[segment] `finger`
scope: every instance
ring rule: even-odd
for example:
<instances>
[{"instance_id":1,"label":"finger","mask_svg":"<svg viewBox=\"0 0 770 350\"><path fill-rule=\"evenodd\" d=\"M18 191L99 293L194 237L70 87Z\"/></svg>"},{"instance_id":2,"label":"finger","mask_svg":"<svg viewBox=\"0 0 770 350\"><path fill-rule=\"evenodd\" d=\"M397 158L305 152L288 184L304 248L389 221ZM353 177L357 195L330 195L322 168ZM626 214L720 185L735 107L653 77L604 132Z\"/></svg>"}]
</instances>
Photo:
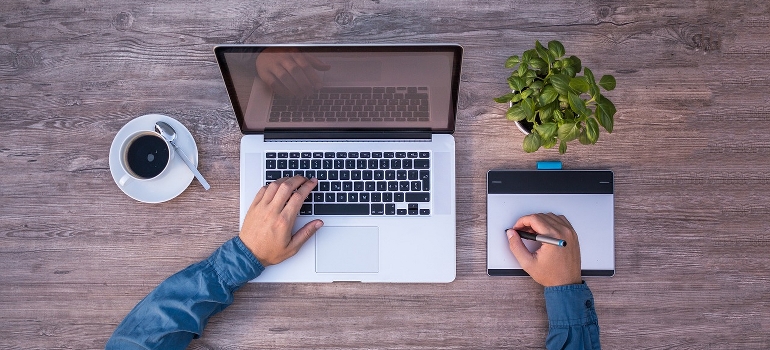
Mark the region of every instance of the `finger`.
<instances>
[{"instance_id":1,"label":"finger","mask_svg":"<svg viewBox=\"0 0 770 350\"><path fill-rule=\"evenodd\" d=\"M313 178L314 179L307 179L294 193L288 200L283 211L287 214L293 217L297 215L306 198L317 184L317 179Z\"/></svg>"},{"instance_id":2,"label":"finger","mask_svg":"<svg viewBox=\"0 0 770 350\"><path fill-rule=\"evenodd\" d=\"M265 194L267 190L268 186L267 185L260 188L260 189L255 196L252 202L251 207L254 207L261 201Z\"/></svg>"},{"instance_id":3,"label":"finger","mask_svg":"<svg viewBox=\"0 0 770 350\"><path fill-rule=\"evenodd\" d=\"M284 61L280 62L278 67L276 67L274 73L278 81L289 91L291 95L298 96L303 96L302 88L298 84L294 78L291 72L291 66L295 64L292 59L291 62Z\"/></svg>"},{"instance_id":4,"label":"finger","mask_svg":"<svg viewBox=\"0 0 770 350\"><path fill-rule=\"evenodd\" d=\"M319 219L310 222L305 225L301 228L292 236L291 240L288 245L288 247L292 253L292 255L296 254L305 242L311 237L322 227L324 223Z\"/></svg>"},{"instance_id":5,"label":"finger","mask_svg":"<svg viewBox=\"0 0 770 350\"><path fill-rule=\"evenodd\" d=\"M273 182L269 185L268 186L263 197L265 204L268 204L274 199L275 195L280 187L281 184L289 179L288 177L284 177L277 180Z\"/></svg>"},{"instance_id":6,"label":"finger","mask_svg":"<svg viewBox=\"0 0 770 350\"><path fill-rule=\"evenodd\" d=\"M550 223L546 219L545 214L530 214L522 217L518 219L513 228L516 229L525 228L529 228L535 233L541 234L546 233L552 231Z\"/></svg>"},{"instance_id":7,"label":"finger","mask_svg":"<svg viewBox=\"0 0 770 350\"><path fill-rule=\"evenodd\" d=\"M302 184L306 182L306 178L299 175L288 178L282 183L281 183L276 192L275 195L271 201L271 204L276 203L276 209L280 212L283 210L287 203L294 193Z\"/></svg>"},{"instance_id":8,"label":"finger","mask_svg":"<svg viewBox=\"0 0 770 350\"><path fill-rule=\"evenodd\" d=\"M312 89L308 93L312 93L312 90L322 87L322 82L317 73L312 63L309 58L313 57L306 54L298 54L294 57L297 63L302 69L302 72L307 80L310 84L309 86Z\"/></svg>"},{"instance_id":9,"label":"finger","mask_svg":"<svg viewBox=\"0 0 770 350\"><path fill-rule=\"evenodd\" d=\"M302 56L302 54L294 54L292 57L292 61L289 65L284 65L289 72L296 83L301 90L303 94L307 94L311 93L315 87L314 83L310 79L309 73L316 75L311 65Z\"/></svg>"},{"instance_id":10,"label":"finger","mask_svg":"<svg viewBox=\"0 0 770 350\"><path fill-rule=\"evenodd\" d=\"M326 71L330 69L331 65L327 64L314 56L309 54L305 54L307 55L305 56L314 69L321 71Z\"/></svg>"},{"instance_id":11,"label":"finger","mask_svg":"<svg viewBox=\"0 0 770 350\"><path fill-rule=\"evenodd\" d=\"M507 229L506 233L509 243L509 248L519 263L525 270L529 268L534 262L534 255L527 249L522 240L518 234L514 229Z\"/></svg>"}]
</instances>

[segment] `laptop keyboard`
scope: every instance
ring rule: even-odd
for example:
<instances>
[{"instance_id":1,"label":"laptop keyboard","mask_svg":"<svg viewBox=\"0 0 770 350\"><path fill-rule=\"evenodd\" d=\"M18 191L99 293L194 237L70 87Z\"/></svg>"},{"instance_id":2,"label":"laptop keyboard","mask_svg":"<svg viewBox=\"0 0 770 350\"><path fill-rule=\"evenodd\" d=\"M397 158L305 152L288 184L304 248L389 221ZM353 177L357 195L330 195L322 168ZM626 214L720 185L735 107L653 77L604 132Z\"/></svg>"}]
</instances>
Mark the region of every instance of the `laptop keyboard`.
<instances>
[{"instance_id":1,"label":"laptop keyboard","mask_svg":"<svg viewBox=\"0 0 770 350\"><path fill-rule=\"evenodd\" d=\"M304 98L283 98L277 95L273 100L268 121L273 122L429 122L428 87L326 87Z\"/></svg>"},{"instance_id":2,"label":"laptop keyboard","mask_svg":"<svg viewBox=\"0 0 770 350\"><path fill-rule=\"evenodd\" d=\"M280 178L298 175L318 179L318 185L305 200L299 215L346 215L379 216L430 215L431 202L430 185L430 178L431 153L423 151L363 152L295 152L271 151L265 153L265 179L268 184Z\"/></svg>"}]
</instances>

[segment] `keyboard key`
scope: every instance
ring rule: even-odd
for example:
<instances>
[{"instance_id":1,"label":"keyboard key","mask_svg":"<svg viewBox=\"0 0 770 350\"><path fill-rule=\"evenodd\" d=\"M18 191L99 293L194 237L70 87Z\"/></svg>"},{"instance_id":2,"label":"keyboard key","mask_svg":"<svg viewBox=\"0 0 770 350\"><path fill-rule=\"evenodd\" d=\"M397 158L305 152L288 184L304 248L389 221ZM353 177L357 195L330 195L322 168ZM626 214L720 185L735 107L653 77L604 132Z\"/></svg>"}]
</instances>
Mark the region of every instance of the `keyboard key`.
<instances>
[{"instance_id":1,"label":"keyboard key","mask_svg":"<svg viewBox=\"0 0 770 350\"><path fill-rule=\"evenodd\" d=\"M324 154L324 158L333 158L335 157L335 153L333 152L325 152Z\"/></svg>"},{"instance_id":2,"label":"keyboard key","mask_svg":"<svg viewBox=\"0 0 770 350\"><path fill-rule=\"evenodd\" d=\"M332 169L333 167L333 160L329 159L324 159L323 162L323 169Z\"/></svg>"},{"instance_id":3,"label":"keyboard key","mask_svg":"<svg viewBox=\"0 0 770 350\"><path fill-rule=\"evenodd\" d=\"M353 190L353 183L350 181L346 181L342 182L342 191L344 191L349 192Z\"/></svg>"},{"instance_id":4,"label":"keyboard key","mask_svg":"<svg viewBox=\"0 0 770 350\"><path fill-rule=\"evenodd\" d=\"M378 164L379 164L377 159L369 159L368 162L368 169L378 169Z\"/></svg>"},{"instance_id":5,"label":"keyboard key","mask_svg":"<svg viewBox=\"0 0 770 350\"><path fill-rule=\"evenodd\" d=\"M411 204L408 204L408 215L417 215L418 213L418 205L413 203L409 203Z\"/></svg>"},{"instance_id":6,"label":"keyboard key","mask_svg":"<svg viewBox=\"0 0 770 350\"><path fill-rule=\"evenodd\" d=\"M331 180L337 180L339 179L339 175L338 171L334 170L329 170L328 173L328 179Z\"/></svg>"},{"instance_id":7,"label":"keyboard key","mask_svg":"<svg viewBox=\"0 0 770 350\"><path fill-rule=\"evenodd\" d=\"M372 180L373 178L373 171L371 170L366 170L362 171L362 179L365 180Z\"/></svg>"},{"instance_id":8,"label":"keyboard key","mask_svg":"<svg viewBox=\"0 0 770 350\"><path fill-rule=\"evenodd\" d=\"M430 193L426 192L407 192L405 195L405 200L408 202L430 202Z\"/></svg>"},{"instance_id":9,"label":"keyboard key","mask_svg":"<svg viewBox=\"0 0 770 350\"><path fill-rule=\"evenodd\" d=\"M382 194L378 192L373 192L375 193L371 193L371 202L381 202L382 200Z\"/></svg>"},{"instance_id":10,"label":"keyboard key","mask_svg":"<svg viewBox=\"0 0 770 350\"><path fill-rule=\"evenodd\" d=\"M410 191L410 182L408 181L400 181L399 184L399 189L397 190L405 192Z\"/></svg>"},{"instance_id":11,"label":"keyboard key","mask_svg":"<svg viewBox=\"0 0 770 350\"><path fill-rule=\"evenodd\" d=\"M298 158L300 157L300 153L298 152L291 152L289 155L290 158Z\"/></svg>"},{"instance_id":12,"label":"keyboard key","mask_svg":"<svg viewBox=\"0 0 770 350\"><path fill-rule=\"evenodd\" d=\"M270 152L266 153L266 158L276 158L277 154L274 152Z\"/></svg>"},{"instance_id":13,"label":"keyboard key","mask_svg":"<svg viewBox=\"0 0 770 350\"><path fill-rule=\"evenodd\" d=\"M348 202L358 202L358 193L352 192L350 193L348 193Z\"/></svg>"},{"instance_id":14,"label":"keyboard key","mask_svg":"<svg viewBox=\"0 0 770 350\"><path fill-rule=\"evenodd\" d=\"M312 215L312 204L303 204L301 207L299 214L302 215Z\"/></svg>"},{"instance_id":15,"label":"keyboard key","mask_svg":"<svg viewBox=\"0 0 770 350\"><path fill-rule=\"evenodd\" d=\"M369 202L370 198L370 194L367 192L361 192L359 195L359 202Z\"/></svg>"},{"instance_id":16,"label":"keyboard key","mask_svg":"<svg viewBox=\"0 0 770 350\"><path fill-rule=\"evenodd\" d=\"M281 177L291 177L293 176L293 172L290 170L283 170L282 173L283 176Z\"/></svg>"},{"instance_id":17,"label":"keyboard key","mask_svg":"<svg viewBox=\"0 0 770 350\"><path fill-rule=\"evenodd\" d=\"M422 158L429 158L430 156L430 152L419 152L419 157Z\"/></svg>"},{"instance_id":18,"label":"keyboard key","mask_svg":"<svg viewBox=\"0 0 770 350\"><path fill-rule=\"evenodd\" d=\"M276 180L282 177L281 175L281 171L266 171L266 180Z\"/></svg>"},{"instance_id":19,"label":"keyboard key","mask_svg":"<svg viewBox=\"0 0 770 350\"><path fill-rule=\"evenodd\" d=\"M332 181L330 184L331 191L336 192L338 192L342 190L342 186L340 181Z\"/></svg>"},{"instance_id":20,"label":"keyboard key","mask_svg":"<svg viewBox=\"0 0 770 350\"><path fill-rule=\"evenodd\" d=\"M374 173L374 180L384 180L384 171L382 170L375 170Z\"/></svg>"},{"instance_id":21,"label":"keyboard key","mask_svg":"<svg viewBox=\"0 0 770 350\"><path fill-rule=\"evenodd\" d=\"M278 152L277 154L278 158L288 158L288 152Z\"/></svg>"},{"instance_id":22,"label":"keyboard key","mask_svg":"<svg viewBox=\"0 0 770 350\"><path fill-rule=\"evenodd\" d=\"M398 191L399 189L399 185L398 181L388 181L387 183L388 187L388 191Z\"/></svg>"},{"instance_id":23,"label":"keyboard key","mask_svg":"<svg viewBox=\"0 0 770 350\"><path fill-rule=\"evenodd\" d=\"M277 164L276 168L279 169L287 169L288 167L288 161L285 159L279 159L278 161L277 159Z\"/></svg>"},{"instance_id":24,"label":"keyboard key","mask_svg":"<svg viewBox=\"0 0 770 350\"><path fill-rule=\"evenodd\" d=\"M365 184L365 190L370 192L375 191L376 186L374 181L366 181Z\"/></svg>"},{"instance_id":25,"label":"keyboard key","mask_svg":"<svg viewBox=\"0 0 770 350\"><path fill-rule=\"evenodd\" d=\"M345 162L345 169L356 169L356 160L354 159L346 159Z\"/></svg>"},{"instance_id":26,"label":"keyboard key","mask_svg":"<svg viewBox=\"0 0 770 350\"><path fill-rule=\"evenodd\" d=\"M396 178L396 172L393 170L388 170L386 171L385 172L385 180L395 180Z\"/></svg>"},{"instance_id":27,"label":"keyboard key","mask_svg":"<svg viewBox=\"0 0 770 350\"><path fill-rule=\"evenodd\" d=\"M407 215L407 209L397 209L397 215Z\"/></svg>"},{"instance_id":28,"label":"keyboard key","mask_svg":"<svg viewBox=\"0 0 770 350\"><path fill-rule=\"evenodd\" d=\"M383 215L384 213L384 205L382 204L371 204L371 209L370 211L371 215Z\"/></svg>"},{"instance_id":29,"label":"keyboard key","mask_svg":"<svg viewBox=\"0 0 770 350\"><path fill-rule=\"evenodd\" d=\"M276 169L276 160L272 159L268 159L267 161L266 159L266 169Z\"/></svg>"},{"instance_id":30,"label":"keyboard key","mask_svg":"<svg viewBox=\"0 0 770 350\"><path fill-rule=\"evenodd\" d=\"M411 181L411 186L410 190L416 192L421 191L422 189L422 182L418 181Z\"/></svg>"},{"instance_id":31,"label":"keyboard key","mask_svg":"<svg viewBox=\"0 0 770 350\"><path fill-rule=\"evenodd\" d=\"M312 155L313 158L323 158L323 152L313 152Z\"/></svg>"},{"instance_id":32,"label":"keyboard key","mask_svg":"<svg viewBox=\"0 0 770 350\"><path fill-rule=\"evenodd\" d=\"M326 192L330 191L330 182L326 181L320 181L318 186L321 192Z\"/></svg>"},{"instance_id":33,"label":"keyboard key","mask_svg":"<svg viewBox=\"0 0 770 350\"><path fill-rule=\"evenodd\" d=\"M428 169L430 164L429 159L415 159L413 162L413 168L418 169Z\"/></svg>"},{"instance_id":34,"label":"keyboard key","mask_svg":"<svg viewBox=\"0 0 770 350\"><path fill-rule=\"evenodd\" d=\"M396 213L395 204L385 204L385 214L388 215L395 215Z\"/></svg>"},{"instance_id":35,"label":"keyboard key","mask_svg":"<svg viewBox=\"0 0 770 350\"><path fill-rule=\"evenodd\" d=\"M383 193L382 194L382 201L385 202L393 202L393 193L387 192Z\"/></svg>"},{"instance_id":36,"label":"keyboard key","mask_svg":"<svg viewBox=\"0 0 770 350\"><path fill-rule=\"evenodd\" d=\"M395 154L396 158L406 158L406 152L396 152Z\"/></svg>"},{"instance_id":37,"label":"keyboard key","mask_svg":"<svg viewBox=\"0 0 770 350\"><path fill-rule=\"evenodd\" d=\"M299 167L299 161L296 159L290 159L288 163L288 168L291 169L298 169Z\"/></svg>"},{"instance_id":38,"label":"keyboard key","mask_svg":"<svg viewBox=\"0 0 770 350\"><path fill-rule=\"evenodd\" d=\"M314 202L323 202L324 200L324 193L317 192L312 194L314 198Z\"/></svg>"},{"instance_id":39,"label":"keyboard key","mask_svg":"<svg viewBox=\"0 0 770 350\"><path fill-rule=\"evenodd\" d=\"M339 173L340 180L349 180L350 178L350 171L346 170L341 170Z\"/></svg>"},{"instance_id":40,"label":"keyboard key","mask_svg":"<svg viewBox=\"0 0 770 350\"><path fill-rule=\"evenodd\" d=\"M321 169L322 165L322 161L319 159L313 159L311 162L311 168L314 169Z\"/></svg>"},{"instance_id":41,"label":"keyboard key","mask_svg":"<svg viewBox=\"0 0 770 350\"><path fill-rule=\"evenodd\" d=\"M325 202L335 202L336 195L333 193L328 192L324 194L325 198Z\"/></svg>"},{"instance_id":42,"label":"keyboard key","mask_svg":"<svg viewBox=\"0 0 770 350\"><path fill-rule=\"evenodd\" d=\"M407 152L408 159L409 158L417 158L418 156L418 152Z\"/></svg>"},{"instance_id":43,"label":"keyboard key","mask_svg":"<svg viewBox=\"0 0 770 350\"><path fill-rule=\"evenodd\" d=\"M404 202L404 193L400 192L398 192L394 194L394 201L397 202Z\"/></svg>"},{"instance_id":44,"label":"keyboard key","mask_svg":"<svg viewBox=\"0 0 770 350\"><path fill-rule=\"evenodd\" d=\"M347 201L347 197L346 193L344 193L340 192L336 194L336 201L339 202L345 202Z\"/></svg>"},{"instance_id":45,"label":"keyboard key","mask_svg":"<svg viewBox=\"0 0 770 350\"><path fill-rule=\"evenodd\" d=\"M326 170L318 170L316 173L317 178L320 180L327 180L328 177L327 176L328 174Z\"/></svg>"},{"instance_id":46,"label":"keyboard key","mask_svg":"<svg viewBox=\"0 0 770 350\"><path fill-rule=\"evenodd\" d=\"M420 215L430 215L430 209L420 209L419 212Z\"/></svg>"},{"instance_id":47,"label":"keyboard key","mask_svg":"<svg viewBox=\"0 0 770 350\"><path fill-rule=\"evenodd\" d=\"M301 161L300 159L300 169L310 169L310 160L306 159L302 159Z\"/></svg>"},{"instance_id":48,"label":"keyboard key","mask_svg":"<svg viewBox=\"0 0 770 350\"><path fill-rule=\"evenodd\" d=\"M314 215L366 215L370 213L370 205L368 204L350 203L352 204L327 204L314 204Z\"/></svg>"},{"instance_id":49,"label":"keyboard key","mask_svg":"<svg viewBox=\"0 0 770 350\"><path fill-rule=\"evenodd\" d=\"M361 175L362 175L360 170L354 170L350 172L350 179L355 180L361 180Z\"/></svg>"},{"instance_id":50,"label":"keyboard key","mask_svg":"<svg viewBox=\"0 0 770 350\"><path fill-rule=\"evenodd\" d=\"M345 152L336 152L336 158L347 158L347 153Z\"/></svg>"}]
</instances>

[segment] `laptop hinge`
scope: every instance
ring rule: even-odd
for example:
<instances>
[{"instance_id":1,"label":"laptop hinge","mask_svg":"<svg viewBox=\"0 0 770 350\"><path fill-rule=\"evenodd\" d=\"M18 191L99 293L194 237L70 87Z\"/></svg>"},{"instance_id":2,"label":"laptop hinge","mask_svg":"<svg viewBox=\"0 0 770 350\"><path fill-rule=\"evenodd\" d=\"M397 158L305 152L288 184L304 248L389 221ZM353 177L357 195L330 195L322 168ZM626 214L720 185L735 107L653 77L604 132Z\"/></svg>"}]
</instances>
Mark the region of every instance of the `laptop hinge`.
<instances>
[{"instance_id":1,"label":"laptop hinge","mask_svg":"<svg viewBox=\"0 0 770 350\"><path fill-rule=\"evenodd\" d=\"M324 140L343 139L347 140L358 139L403 139L430 140L433 134L428 130L422 131L314 131L310 130L306 131L299 131L295 130L291 131L269 130L264 132L264 140L293 140L291 139L312 140L319 139Z\"/></svg>"}]
</instances>

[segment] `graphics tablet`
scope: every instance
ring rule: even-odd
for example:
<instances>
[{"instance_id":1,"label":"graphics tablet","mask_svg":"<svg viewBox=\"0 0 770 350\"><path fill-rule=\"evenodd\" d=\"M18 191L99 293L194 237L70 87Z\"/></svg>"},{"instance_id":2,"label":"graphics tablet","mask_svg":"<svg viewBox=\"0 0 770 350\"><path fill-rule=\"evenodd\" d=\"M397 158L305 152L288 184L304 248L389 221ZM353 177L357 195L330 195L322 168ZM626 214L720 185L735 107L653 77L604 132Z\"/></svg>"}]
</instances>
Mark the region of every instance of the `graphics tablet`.
<instances>
[{"instance_id":1,"label":"graphics tablet","mask_svg":"<svg viewBox=\"0 0 770 350\"><path fill-rule=\"evenodd\" d=\"M610 170L490 170L487 175L487 273L491 276L527 276L509 249L505 230L512 227L520 217L535 213L553 213L566 216L577 232L581 251L582 276L613 276L615 272L614 244L614 176ZM530 251L536 250L541 243L527 240L523 241Z\"/></svg>"}]
</instances>

